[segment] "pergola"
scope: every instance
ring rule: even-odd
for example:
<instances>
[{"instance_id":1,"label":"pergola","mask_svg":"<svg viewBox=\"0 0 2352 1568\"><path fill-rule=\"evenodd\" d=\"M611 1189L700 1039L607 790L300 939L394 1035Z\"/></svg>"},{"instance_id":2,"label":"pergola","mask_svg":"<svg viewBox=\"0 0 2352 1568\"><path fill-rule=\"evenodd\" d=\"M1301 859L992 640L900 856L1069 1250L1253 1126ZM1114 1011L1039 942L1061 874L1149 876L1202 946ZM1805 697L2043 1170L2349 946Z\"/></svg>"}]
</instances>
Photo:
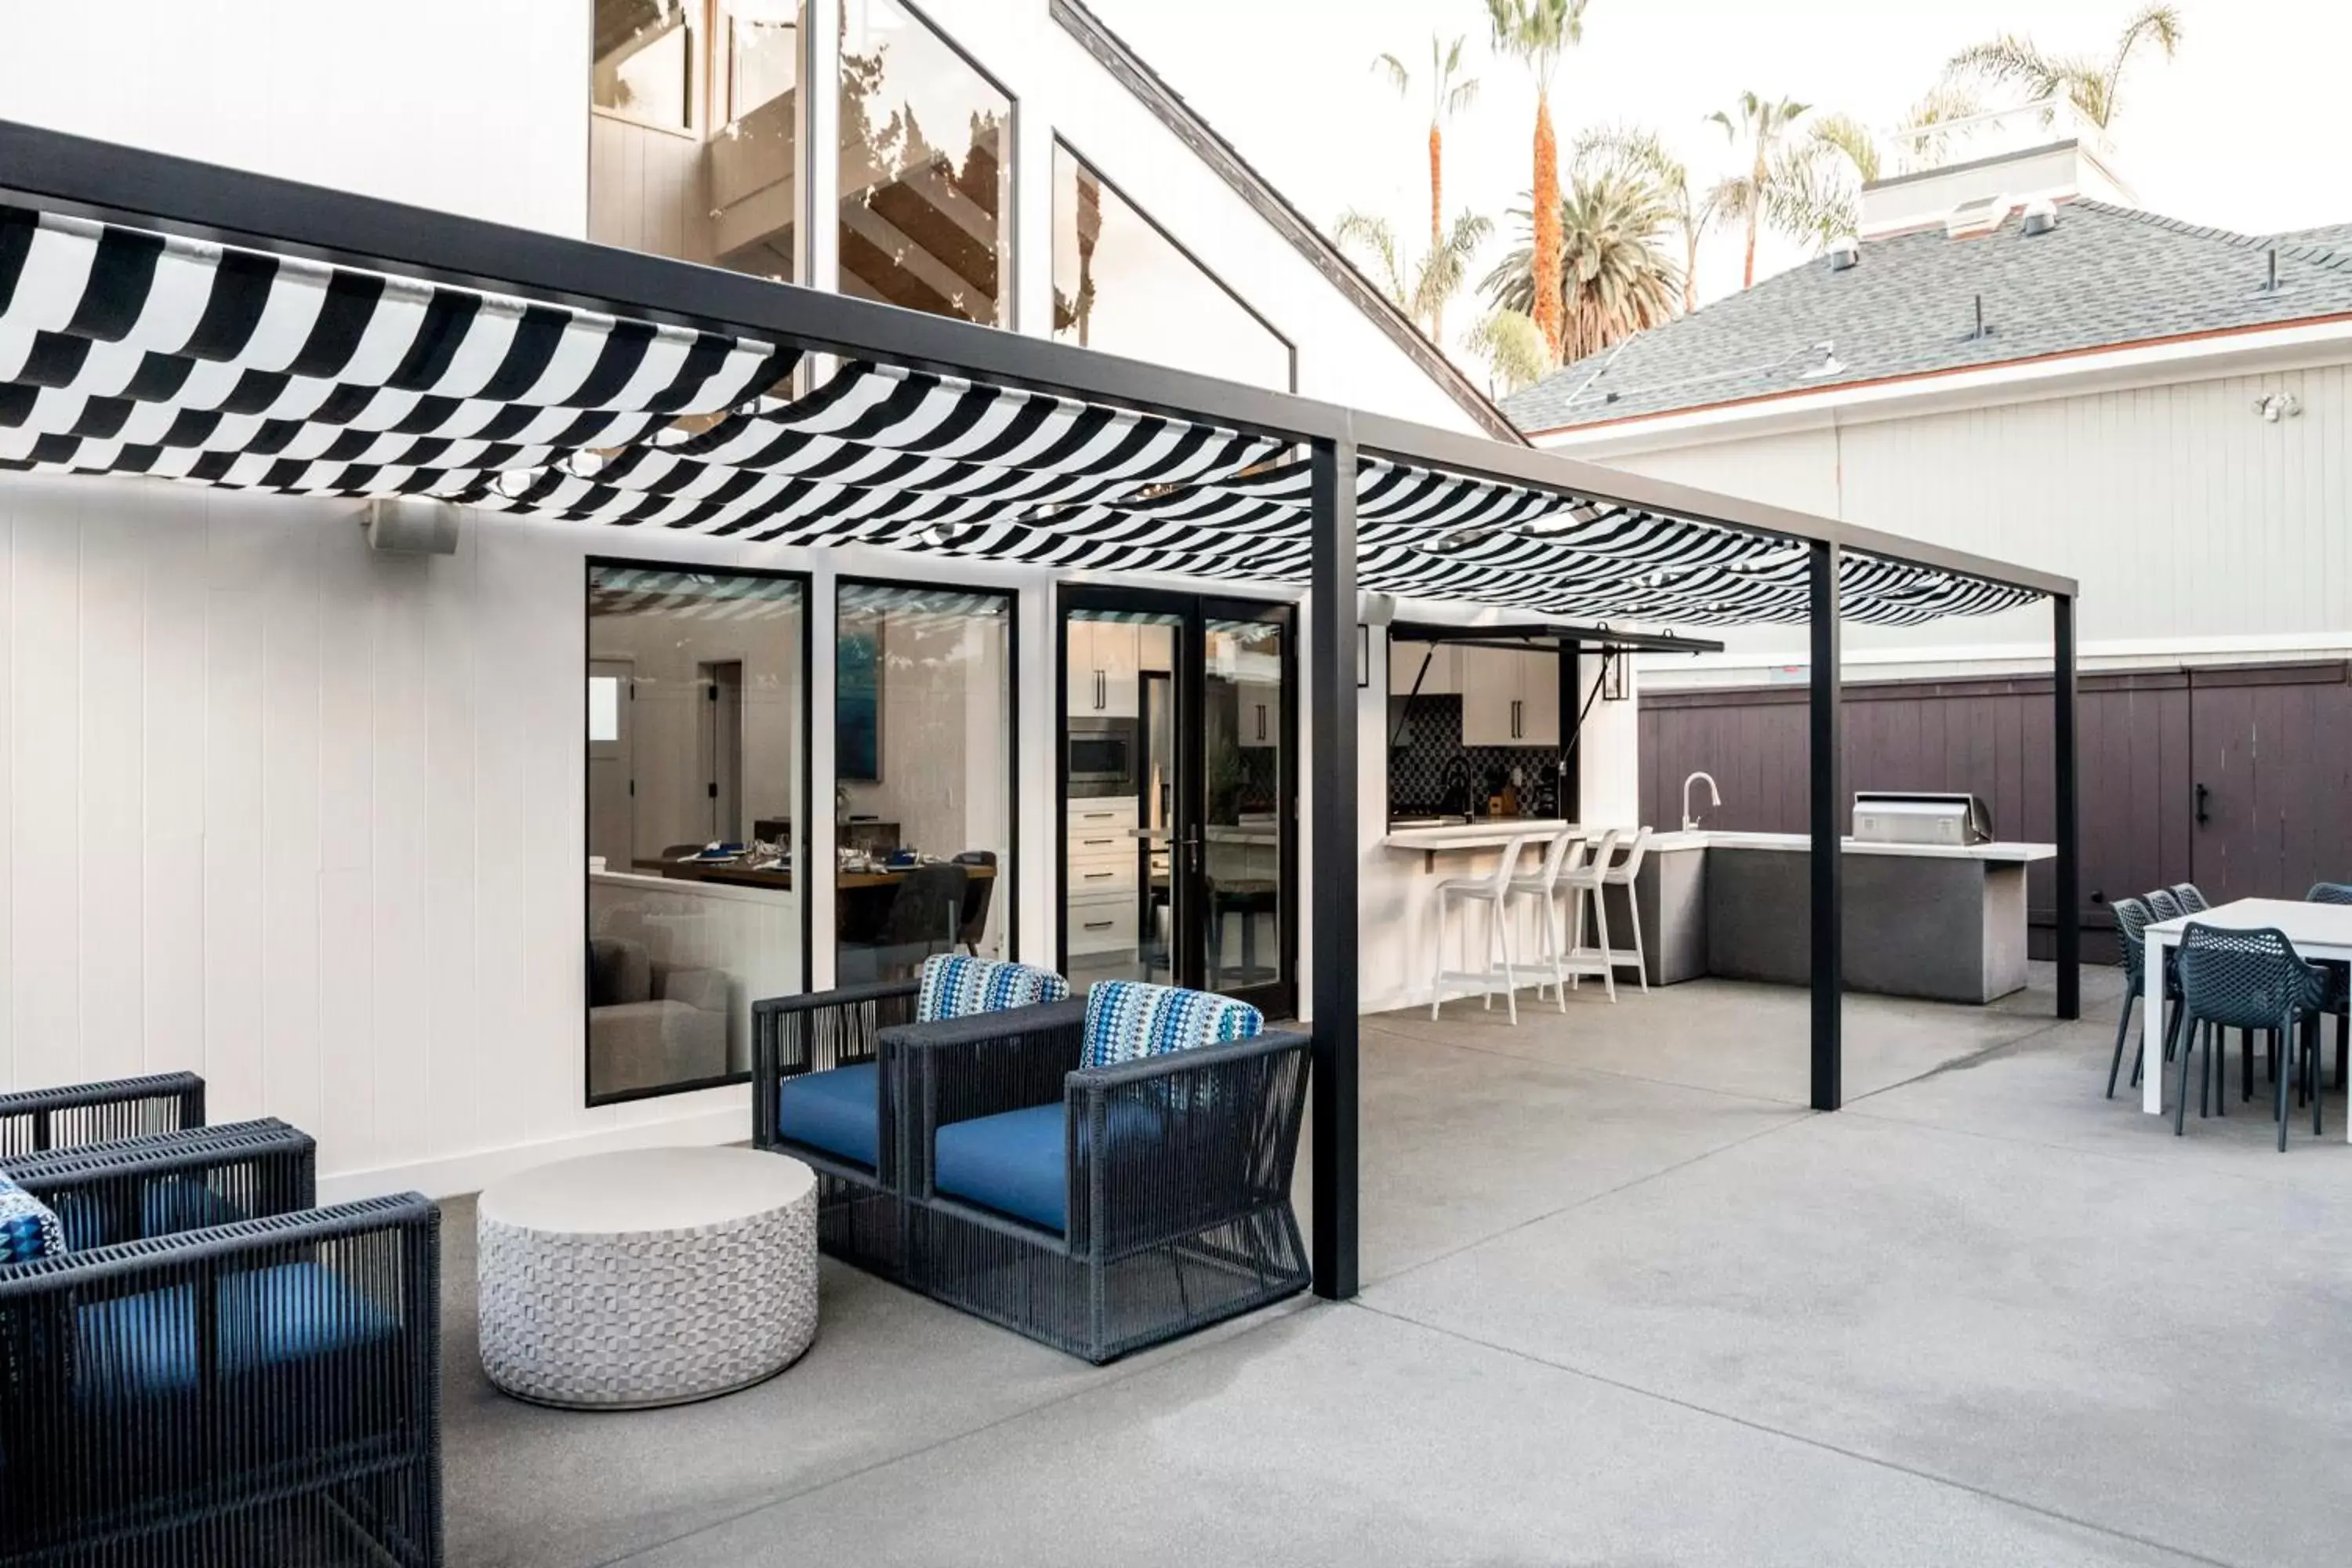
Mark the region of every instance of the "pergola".
<instances>
[{"instance_id":1,"label":"pergola","mask_svg":"<svg viewBox=\"0 0 2352 1568\"><path fill-rule=\"evenodd\" d=\"M1807 621L1811 626L1811 1104L1841 1104L1840 626L1845 619L1898 625L2052 601L2059 1016L2079 1016L2073 580L1838 521L1618 472L1562 457L855 299L0 122L0 467L148 476L267 492L432 498L497 511L807 545L853 542L1037 564L1304 585L1309 608L1314 1266L1318 1294L1346 1298L1357 1289L1357 767L1354 626L1360 588L1534 616L1683 627Z\"/></svg>"}]
</instances>

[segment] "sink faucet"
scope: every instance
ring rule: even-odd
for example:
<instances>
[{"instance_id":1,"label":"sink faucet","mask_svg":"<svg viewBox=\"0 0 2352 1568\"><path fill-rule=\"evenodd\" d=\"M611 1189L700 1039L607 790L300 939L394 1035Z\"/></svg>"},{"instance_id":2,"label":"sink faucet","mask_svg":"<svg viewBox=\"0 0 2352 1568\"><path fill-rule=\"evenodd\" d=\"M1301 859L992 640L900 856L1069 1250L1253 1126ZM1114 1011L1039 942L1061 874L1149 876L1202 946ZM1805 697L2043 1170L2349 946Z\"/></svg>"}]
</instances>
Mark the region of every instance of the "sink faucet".
<instances>
[{"instance_id":1,"label":"sink faucet","mask_svg":"<svg viewBox=\"0 0 2352 1568\"><path fill-rule=\"evenodd\" d=\"M1716 782L1708 773L1695 772L1686 776L1683 787L1683 807L1682 830L1688 833L1698 826L1700 819L1692 815L1690 809L1690 792L1692 784L1704 779L1708 786L1711 806L1719 808L1722 804Z\"/></svg>"}]
</instances>

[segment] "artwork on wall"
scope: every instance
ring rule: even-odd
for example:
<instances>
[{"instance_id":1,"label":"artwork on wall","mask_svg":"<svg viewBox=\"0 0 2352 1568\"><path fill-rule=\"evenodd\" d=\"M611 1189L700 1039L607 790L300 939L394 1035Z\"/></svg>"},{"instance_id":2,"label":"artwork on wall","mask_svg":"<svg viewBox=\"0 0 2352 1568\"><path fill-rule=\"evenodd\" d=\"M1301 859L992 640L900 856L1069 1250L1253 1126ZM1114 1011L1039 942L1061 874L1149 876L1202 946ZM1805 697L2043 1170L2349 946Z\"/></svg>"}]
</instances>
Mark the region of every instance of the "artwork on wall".
<instances>
[{"instance_id":1,"label":"artwork on wall","mask_svg":"<svg viewBox=\"0 0 2352 1568\"><path fill-rule=\"evenodd\" d=\"M842 629L837 637L835 773L840 781L878 783L882 775L880 727L882 668L879 627L866 630Z\"/></svg>"}]
</instances>

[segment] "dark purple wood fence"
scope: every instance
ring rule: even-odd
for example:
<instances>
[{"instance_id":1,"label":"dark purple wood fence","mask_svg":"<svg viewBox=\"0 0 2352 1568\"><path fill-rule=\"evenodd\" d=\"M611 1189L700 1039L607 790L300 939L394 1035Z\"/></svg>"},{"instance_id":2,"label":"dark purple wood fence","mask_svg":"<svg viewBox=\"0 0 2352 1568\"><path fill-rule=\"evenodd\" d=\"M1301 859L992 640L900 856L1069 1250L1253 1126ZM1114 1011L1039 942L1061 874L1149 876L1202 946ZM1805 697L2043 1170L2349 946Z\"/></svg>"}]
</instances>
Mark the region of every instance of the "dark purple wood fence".
<instances>
[{"instance_id":1,"label":"dark purple wood fence","mask_svg":"<svg viewBox=\"0 0 2352 1568\"><path fill-rule=\"evenodd\" d=\"M2245 896L2299 897L2314 880L2352 880L2352 664L2332 661L2089 675L2080 680L2080 790L2086 958L2113 961L2106 900L2192 880L2217 902ZM2000 837L2044 841L2053 837L2051 683L2046 677L1859 683L1847 686L1846 775L1852 788L1971 791L1987 800ZM1806 688L1798 685L1644 694L1641 712L1641 795L1647 821L1663 829L1680 823L1682 779L1694 769L1715 774L1726 804L1704 814L1709 826L1755 831L1802 831L1806 818ZM2045 956L2054 916L2051 868L2036 866L2029 888L2035 952Z\"/></svg>"}]
</instances>

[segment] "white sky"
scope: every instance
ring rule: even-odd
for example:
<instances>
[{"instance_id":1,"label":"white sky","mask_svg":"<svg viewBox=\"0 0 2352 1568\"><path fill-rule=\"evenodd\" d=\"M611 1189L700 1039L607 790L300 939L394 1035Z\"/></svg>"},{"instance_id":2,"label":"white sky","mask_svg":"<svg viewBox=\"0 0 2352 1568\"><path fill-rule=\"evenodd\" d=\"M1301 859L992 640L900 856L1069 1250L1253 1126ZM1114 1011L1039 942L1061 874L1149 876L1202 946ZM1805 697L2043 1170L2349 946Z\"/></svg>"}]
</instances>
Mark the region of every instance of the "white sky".
<instances>
[{"instance_id":1,"label":"white sky","mask_svg":"<svg viewBox=\"0 0 2352 1568\"><path fill-rule=\"evenodd\" d=\"M1448 216L1466 205L1497 221L1528 184L1534 89L1523 67L1489 56L1481 0L1091 0L1096 10L1326 231L1350 205L1385 215L1409 237L1425 232L1427 100L1423 86L1432 30L1469 36L1465 59L1483 85L1479 102L1446 130ZM1748 89L1850 112L1872 126L1890 126L1935 80L1956 48L2005 31L2024 32L2048 51L2105 51L2137 0L2046 0L2036 5L1858 0L1809 4L1734 4L1727 0L1591 0L1583 44L1564 60L1552 91L1563 154L1580 126L1629 121L1655 128L1679 150L1702 185L1729 167L1727 142L1704 117ZM2183 42L2175 61L2144 54L2126 81L2114 134L2122 174L2147 209L2253 233L2352 220L2352 136L2342 110L2344 73L2352 57L2352 11L2332 0L2182 0ZM1738 240L1724 233L1702 250L1702 300L1738 287ZM1415 68L1412 98L1401 100L1369 66L1385 49ZM1769 241L1759 258L1759 278L1798 260L1806 251Z\"/></svg>"}]
</instances>

